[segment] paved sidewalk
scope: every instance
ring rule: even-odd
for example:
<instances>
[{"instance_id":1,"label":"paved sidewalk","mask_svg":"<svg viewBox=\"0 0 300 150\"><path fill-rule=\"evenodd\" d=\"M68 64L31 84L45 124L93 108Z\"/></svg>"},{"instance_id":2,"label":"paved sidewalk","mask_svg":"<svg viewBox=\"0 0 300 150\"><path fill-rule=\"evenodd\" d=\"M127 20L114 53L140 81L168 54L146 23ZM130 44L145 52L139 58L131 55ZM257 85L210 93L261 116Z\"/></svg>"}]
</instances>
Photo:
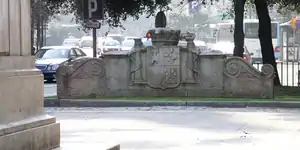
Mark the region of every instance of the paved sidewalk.
<instances>
[{"instance_id":1,"label":"paved sidewalk","mask_svg":"<svg viewBox=\"0 0 300 150\"><path fill-rule=\"evenodd\" d=\"M174 107L163 107L147 108L142 108L46 108L46 112L57 117L58 120L61 124L61 150L104 150L103 145L108 145L112 143L116 143L121 145L121 150L182 150L186 149L191 150L236 150L240 149L247 150L263 150L267 149L278 150L295 150L300 149L300 110L292 109L261 109L254 108L240 109L224 108Z\"/></svg>"}]
</instances>

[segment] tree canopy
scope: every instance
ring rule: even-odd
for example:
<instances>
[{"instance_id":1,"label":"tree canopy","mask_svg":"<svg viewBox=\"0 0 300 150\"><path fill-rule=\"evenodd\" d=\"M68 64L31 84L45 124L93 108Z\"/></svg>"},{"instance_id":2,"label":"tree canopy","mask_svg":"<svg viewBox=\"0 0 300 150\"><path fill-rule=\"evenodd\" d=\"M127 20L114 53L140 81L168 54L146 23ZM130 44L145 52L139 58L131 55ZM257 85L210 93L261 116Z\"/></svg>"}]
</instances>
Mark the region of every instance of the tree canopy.
<instances>
[{"instance_id":1,"label":"tree canopy","mask_svg":"<svg viewBox=\"0 0 300 150\"><path fill-rule=\"evenodd\" d=\"M165 10L169 9L168 4L171 3L171 0L106 0L104 11L105 13L105 20L104 22L113 27L120 26L121 21L131 17L135 19L138 19L140 15L145 14L149 16L153 15L157 10ZM47 10L52 10L48 13L54 14L57 13L62 13L64 14L71 13L75 14L77 22L81 22L82 20L82 15L81 0L45 0L46 6L47 6Z\"/></svg>"},{"instance_id":2,"label":"tree canopy","mask_svg":"<svg viewBox=\"0 0 300 150\"><path fill-rule=\"evenodd\" d=\"M128 19L126 18L131 18L138 19L142 14L146 14L149 16L153 15L158 10L168 10L171 8L167 6L171 3L171 0L105 0L106 4L104 9L105 13L105 19L104 23L110 25L108 26L116 27L121 25L121 21ZM49 14L53 14L60 13L66 14L70 13L75 14L77 22L82 22L82 18L81 16L82 12L81 3L82 0L43 0L45 12ZM300 12L300 1L296 0L266 0L270 8L276 4L279 10L285 9L283 10L295 11ZM212 5L220 0L198 0L204 5ZM182 5L188 2L188 0L181 0L178 5ZM254 4L254 0L247 0L245 4ZM233 7L228 11L232 10L231 12L233 13ZM228 0L234 2L238 0Z\"/></svg>"}]
</instances>

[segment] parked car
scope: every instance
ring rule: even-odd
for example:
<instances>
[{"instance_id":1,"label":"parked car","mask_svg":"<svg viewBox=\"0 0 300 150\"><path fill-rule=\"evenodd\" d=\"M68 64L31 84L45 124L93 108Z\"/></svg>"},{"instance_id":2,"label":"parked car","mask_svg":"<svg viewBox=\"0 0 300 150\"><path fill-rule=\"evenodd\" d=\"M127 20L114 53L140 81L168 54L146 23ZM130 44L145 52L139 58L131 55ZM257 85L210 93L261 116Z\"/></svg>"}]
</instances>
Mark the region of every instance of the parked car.
<instances>
[{"instance_id":1,"label":"parked car","mask_svg":"<svg viewBox=\"0 0 300 150\"><path fill-rule=\"evenodd\" d=\"M124 51L129 51L134 47L135 41L133 39L129 40L131 39L127 40L124 40L122 43L122 45L121 50Z\"/></svg>"},{"instance_id":2,"label":"parked car","mask_svg":"<svg viewBox=\"0 0 300 150\"><path fill-rule=\"evenodd\" d=\"M213 49L209 52L213 53L217 53L226 54L226 55L231 56L233 55L234 43L230 42L217 42L213 47ZM251 55L252 57L253 53L250 53L247 48L248 47L244 47L244 60L250 63L251 64L252 64L252 60Z\"/></svg>"},{"instance_id":3,"label":"parked car","mask_svg":"<svg viewBox=\"0 0 300 150\"><path fill-rule=\"evenodd\" d=\"M195 47L199 49L200 51L200 52L208 50L208 48L205 42L200 40L194 40ZM178 44L178 46L185 47L187 47L187 41L181 40L180 40Z\"/></svg>"},{"instance_id":4,"label":"parked car","mask_svg":"<svg viewBox=\"0 0 300 150\"><path fill-rule=\"evenodd\" d=\"M68 46L51 46L49 47L42 47L35 55L36 60L35 63L37 69L41 70L44 75L44 79L50 82L56 79L56 71L60 64L65 61L73 59L79 57L85 57L86 55L82 50L76 47Z\"/></svg>"},{"instance_id":5,"label":"parked car","mask_svg":"<svg viewBox=\"0 0 300 150\"><path fill-rule=\"evenodd\" d=\"M116 40L106 40L103 45L103 48L102 53L112 52L116 52L121 51L121 46L120 42L119 42Z\"/></svg>"},{"instance_id":6,"label":"parked car","mask_svg":"<svg viewBox=\"0 0 300 150\"><path fill-rule=\"evenodd\" d=\"M92 48L93 46L93 38L90 36L83 36L80 40L79 44L80 48Z\"/></svg>"},{"instance_id":7,"label":"parked car","mask_svg":"<svg viewBox=\"0 0 300 150\"><path fill-rule=\"evenodd\" d=\"M67 38L66 40L65 38L62 44L62 46L79 46L79 39L73 38Z\"/></svg>"},{"instance_id":8,"label":"parked car","mask_svg":"<svg viewBox=\"0 0 300 150\"><path fill-rule=\"evenodd\" d=\"M108 38L106 40L112 39L115 40L117 40L120 44L123 40L124 42L124 36L121 34L109 34L105 37Z\"/></svg>"},{"instance_id":9,"label":"parked car","mask_svg":"<svg viewBox=\"0 0 300 150\"><path fill-rule=\"evenodd\" d=\"M125 36L124 41L127 40L132 40L140 38L141 37L129 36Z\"/></svg>"}]
</instances>

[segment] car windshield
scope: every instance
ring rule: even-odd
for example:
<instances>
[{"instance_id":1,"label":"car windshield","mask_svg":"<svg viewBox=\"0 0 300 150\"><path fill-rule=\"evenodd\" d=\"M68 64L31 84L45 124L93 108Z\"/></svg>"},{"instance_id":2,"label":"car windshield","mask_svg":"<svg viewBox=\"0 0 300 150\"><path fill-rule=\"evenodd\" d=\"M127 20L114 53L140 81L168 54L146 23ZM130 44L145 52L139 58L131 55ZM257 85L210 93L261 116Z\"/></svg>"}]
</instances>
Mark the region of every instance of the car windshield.
<instances>
[{"instance_id":1,"label":"car windshield","mask_svg":"<svg viewBox=\"0 0 300 150\"><path fill-rule=\"evenodd\" d=\"M119 36L115 35L117 36L111 35L109 35L108 38L110 38L114 40L116 40L120 42L121 42L125 39L124 38L123 36Z\"/></svg>"},{"instance_id":2,"label":"car windshield","mask_svg":"<svg viewBox=\"0 0 300 150\"><path fill-rule=\"evenodd\" d=\"M81 46L84 47L92 47L93 45L93 41L89 40L84 40L83 42L82 40Z\"/></svg>"},{"instance_id":3,"label":"car windshield","mask_svg":"<svg viewBox=\"0 0 300 150\"><path fill-rule=\"evenodd\" d=\"M68 58L68 49L42 49L38 51L35 56L37 60L38 59L48 59L52 58L50 59L55 58Z\"/></svg>"},{"instance_id":4,"label":"car windshield","mask_svg":"<svg viewBox=\"0 0 300 150\"><path fill-rule=\"evenodd\" d=\"M123 41L122 45L125 47L133 47L135 43L134 40L125 40L127 41Z\"/></svg>"},{"instance_id":5,"label":"car windshield","mask_svg":"<svg viewBox=\"0 0 300 150\"><path fill-rule=\"evenodd\" d=\"M65 40L63 43L63 45L78 45L78 40L76 39L67 39L69 40Z\"/></svg>"},{"instance_id":6,"label":"car windshield","mask_svg":"<svg viewBox=\"0 0 300 150\"><path fill-rule=\"evenodd\" d=\"M106 41L105 44L105 46L120 46L120 43L117 41Z\"/></svg>"}]
</instances>

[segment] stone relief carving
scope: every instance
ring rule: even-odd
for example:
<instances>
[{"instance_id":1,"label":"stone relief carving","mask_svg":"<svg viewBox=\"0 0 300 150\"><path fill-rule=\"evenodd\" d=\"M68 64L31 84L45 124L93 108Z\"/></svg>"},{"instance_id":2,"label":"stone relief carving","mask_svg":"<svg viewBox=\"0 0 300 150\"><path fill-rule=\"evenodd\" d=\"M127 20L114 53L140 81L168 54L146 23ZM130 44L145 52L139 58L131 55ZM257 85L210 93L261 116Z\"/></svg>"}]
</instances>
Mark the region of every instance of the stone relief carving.
<instances>
[{"instance_id":1,"label":"stone relief carving","mask_svg":"<svg viewBox=\"0 0 300 150\"><path fill-rule=\"evenodd\" d=\"M233 58L228 58L225 62L224 74L228 77L231 78L252 78L254 77L259 79L262 77L269 78L273 78L274 72L274 70L272 66L270 65L264 65L262 68L262 72L260 72L248 63L245 62L242 58L236 57L231 57Z\"/></svg>"},{"instance_id":2,"label":"stone relief carving","mask_svg":"<svg viewBox=\"0 0 300 150\"><path fill-rule=\"evenodd\" d=\"M58 87L64 88L65 89L65 93L58 93L60 96L60 94L69 96L74 97L79 96L89 96L94 94L92 93L97 93L97 94L101 93L101 89L104 94L105 86L105 68L104 63L101 59L97 58L81 58L68 62L67 61L61 64L58 70L58 76L57 81Z\"/></svg>"},{"instance_id":3,"label":"stone relief carving","mask_svg":"<svg viewBox=\"0 0 300 150\"><path fill-rule=\"evenodd\" d=\"M186 76L182 83L186 83L195 84L197 83L197 79L196 78L198 74L197 66L197 62L199 58L200 54L199 51L195 50L197 49L194 43L195 35L195 34L187 32L188 33L182 33L180 36L181 40L183 40L187 42L187 59L186 68L183 68L185 71Z\"/></svg>"},{"instance_id":4,"label":"stone relief carving","mask_svg":"<svg viewBox=\"0 0 300 150\"><path fill-rule=\"evenodd\" d=\"M129 75L131 83L132 84L143 84L147 83L146 73L145 68L146 68L145 64L145 56L146 48L142 46L143 44L141 40L142 39L135 39L135 45L133 49L134 50L130 52L128 56L129 56L130 73Z\"/></svg>"},{"instance_id":5,"label":"stone relief carving","mask_svg":"<svg viewBox=\"0 0 300 150\"><path fill-rule=\"evenodd\" d=\"M180 59L179 55L180 51L178 47L163 46L152 50L147 52L148 64L147 73L148 77L147 84L152 88L162 89L175 88L180 85L181 81L179 80L181 79L180 74L181 74L180 67Z\"/></svg>"},{"instance_id":6,"label":"stone relief carving","mask_svg":"<svg viewBox=\"0 0 300 150\"><path fill-rule=\"evenodd\" d=\"M164 28L155 28L157 29L152 29L147 32L151 34L151 39L154 46L158 46L169 45L177 46L180 38L180 34L181 32L180 30L176 30Z\"/></svg>"},{"instance_id":7,"label":"stone relief carving","mask_svg":"<svg viewBox=\"0 0 300 150\"><path fill-rule=\"evenodd\" d=\"M253 97L253 95L261 95L258 97L272 98L273 96L273 87L274 69L271 65L267 64L262 67L262 71L260 72L241 58L235 57L231 57L233 58L228 58L225 62L224 71L224 75L228 78L225 78L224 87L226 92L230 91L229 95L234 96L246 96Z\"/></svg>"}]
</instances>

